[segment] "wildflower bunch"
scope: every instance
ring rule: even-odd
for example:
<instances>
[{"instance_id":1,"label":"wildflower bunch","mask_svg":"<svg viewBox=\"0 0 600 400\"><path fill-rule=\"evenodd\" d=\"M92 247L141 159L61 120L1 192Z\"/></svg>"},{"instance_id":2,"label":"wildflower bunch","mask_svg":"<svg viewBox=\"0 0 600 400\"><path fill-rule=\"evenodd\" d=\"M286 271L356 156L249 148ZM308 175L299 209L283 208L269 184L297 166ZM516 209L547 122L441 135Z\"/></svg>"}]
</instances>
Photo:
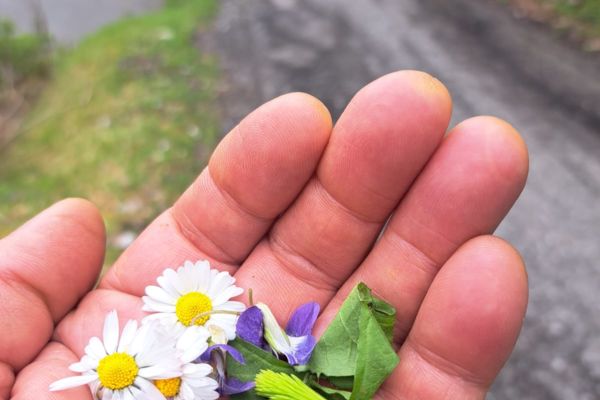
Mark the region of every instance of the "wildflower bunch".
<instances>
[{"instance_id":1,"label":"wildflower bunch","mask_svg":"<svg viewBox=\"0 0 600 400\"><path fill-rule=\"evenodd\" d=\"M319 341L312 332L320 312L319 304L312 302L302 305L294 311L283 329L267 304L250 302L250 308L233 299L244 293L229 273L212 269L208 261L186 262L177 269L167 268L157 279L157 285L146 286L143 310L149 312L140 325L132 320L126 322L121 330L117 311L110 311L106 317L101 337L91 337L80 361L69 367L76 375L51 383L50 390L55 391L88 385L95 399L110 400L212 400L224 396L243 399L303 400L347 399L366 400L371 398L399 361L391 343L396 311L392 306L374 297L367 286L361 283L352 291Z\"/></svg>"}]
</instances>

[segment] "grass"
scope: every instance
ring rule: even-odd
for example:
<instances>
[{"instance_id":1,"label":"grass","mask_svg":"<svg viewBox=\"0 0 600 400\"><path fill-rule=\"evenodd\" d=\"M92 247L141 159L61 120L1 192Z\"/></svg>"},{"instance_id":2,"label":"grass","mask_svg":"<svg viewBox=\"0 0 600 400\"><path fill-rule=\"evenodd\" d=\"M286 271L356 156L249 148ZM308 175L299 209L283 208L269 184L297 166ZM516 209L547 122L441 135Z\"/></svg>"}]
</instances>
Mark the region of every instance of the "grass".
<instances>
[{"instance_id":1,"label":"grass","mask_svg":"<svg viewBox=\"0 0 600 400\"><path fill-rule=\"evenodd\" d=\"M592 26L597 34L600 34L600 0L554 0L553 2L556 9L560 13L577 19Z\"/></svg>"},{"instance_id":2,"label":"grass","mask_svg":"<svg viewBox=\"0 0 600 400\"><path fill-rule=\"evenodd\" d=\"M553 24L568 33L570 36L583 44L583 48L592 51L600 51L600 0L535 0L541 5L550 8L557 17L552 20Z\"/></svg>"},{"instance_id":3,"label":"grass","mask_svg":"<svg viewBox=\"0 0 600 400\"><path fill-rule=\"evenodd\" d=\"M217 122L213 105L217 68L214 58L195 49L193 40L197 27L208 21L216 10L216 0L183 0L168 2L164 9L152 14L124 20L109 26L89 37L61 59L55 67L54 77L26 122L19 137L0 154L0 237L6 234L39 211L61 198L72 196L88 198L99 206L106 222L109 234L108 263L122 250L118 239L136 234L161 211L170 205L177 196L194 178L203 164L216 139Z\"/></svg>"},{"instance_id":4,"label":"grass","mask_svg":"<svg viewBox=\"0 0 600 400\"><path fill-rule=\"evenodd\" d=\"M29 79L43 79L47 77L50 71L51 65L51 61L48 37L42 34L16 34L14 25L10 20L0 19L0 91L9 89L13 89L23 81Z\"/></svg>"}]
</instances>

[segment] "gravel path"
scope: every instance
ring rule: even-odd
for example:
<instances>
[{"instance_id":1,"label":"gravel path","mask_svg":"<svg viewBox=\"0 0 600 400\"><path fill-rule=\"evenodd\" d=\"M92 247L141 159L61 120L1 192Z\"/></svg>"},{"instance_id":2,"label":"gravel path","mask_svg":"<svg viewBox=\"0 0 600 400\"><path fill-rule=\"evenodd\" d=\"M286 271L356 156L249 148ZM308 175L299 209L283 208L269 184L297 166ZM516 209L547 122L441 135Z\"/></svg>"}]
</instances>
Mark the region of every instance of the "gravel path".
<instances>
[{"instance_id":1,"label":"gravel path","mask_svg":"<svg viewBox=\"0 0 600 400\"><path fill-rule=\"evenodd\" d=\"M454 122L479 114L493 114L507 119L523 133L531 152L531 169L529 182L522 197L498 232L516 245L525 256L530 274L530 304L524 330L514 355L494 386L490 399L584 400L600 398L600 170L600 57L579 52L557 38L555 34L531 22L516 19L494 0L352 0L224 0L213 33L202 40L219 51L227 82L222 92L226 130L254 107L279 94L294 90L307 91L323 99L337 117L356 90L371 80L390 71L408 68L425 70L441 78L451 90L455 103Z\"/></svg>"}]
</instances>

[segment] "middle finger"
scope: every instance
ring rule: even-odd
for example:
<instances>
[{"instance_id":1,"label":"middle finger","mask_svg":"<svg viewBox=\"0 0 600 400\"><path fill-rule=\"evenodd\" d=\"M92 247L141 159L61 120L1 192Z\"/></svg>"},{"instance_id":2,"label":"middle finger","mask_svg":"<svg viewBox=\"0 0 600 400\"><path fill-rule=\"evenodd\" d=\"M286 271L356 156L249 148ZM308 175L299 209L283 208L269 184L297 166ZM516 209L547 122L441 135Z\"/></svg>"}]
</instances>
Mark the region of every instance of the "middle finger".
<instances>
[{"instance_id":1,"label":"middle finger","mask_svg":"<svg viewBox=\"0 0 600 400\"><path fill-rule=\"evenodd\" d=\"M275 224L268 236L260 242L236 274L238 281L242 286L253 289L258 298L285 298L286 302L270 302L276 315L285 316L306 298L325 304L344 281L360 263L376 238L387 218L437 147L446 130L451 115L451 100L445 87L434 78L424 73L412 71L404 71L387 75L368 85L355 96L337 123L316 174L291 207Z\"/></svg>"}]
</instances>

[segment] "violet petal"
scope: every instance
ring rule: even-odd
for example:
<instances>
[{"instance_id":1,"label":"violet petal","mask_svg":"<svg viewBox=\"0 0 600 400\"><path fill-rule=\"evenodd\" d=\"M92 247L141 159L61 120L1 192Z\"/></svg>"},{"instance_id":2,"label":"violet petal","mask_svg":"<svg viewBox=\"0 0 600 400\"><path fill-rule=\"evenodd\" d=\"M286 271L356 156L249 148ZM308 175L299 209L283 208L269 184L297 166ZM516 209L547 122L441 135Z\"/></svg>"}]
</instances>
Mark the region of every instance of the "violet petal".
<instances>
[{"instance_id":1,"label":"violet petal","mask_svg":"<svg viewBox=\"0 0 600 400\"><path fill-rule=\"evenodd\" d=\"M290 354L285 354L289 364L292 365L303 365L307 364L310 359L317 342L314 336L310 335L306 335L308 336L298 337L290 336L289 338L294 351Z\"/></svg>"},{"instance_id":2,"label":"violet petal","mask_svg":"<svg viewBox=\"0 0 600 400\"><path fill-rule=\"evenodd\" d=\"M223 344L216 344L207 348L207 350L200 356L198 360L205 362L209 362L211 359L211 353L216 349L220 349L228 353L232 357L240 364L246 364L243 356L238 350L231 346Z\"/></svg>"},{"instance_id":3,"label":"violet petal","mask_svg":"<svg viewBox=\"0 0 600 400\"><path fill-rule=\"evenodd\" d=\"M297 308L290 318L286 328L286 333L290 336L303 337L311 334L314 325L319 314L320 308L319 303L311 302Z\"/></svg>"},{"instance_id":4,"label":"violet petal","mask_svg":"<svg viewBox=\"0 0 600 400\"><path fill-rule=\"evenodd\" d=\"M264 341L263 337L264 331L263 315L261 310L257 306L252 306L247 309L239 316L236 327L236 333L239 338L260 348L264 346Z\"/></svg>"},{"instance_id":5,"label":"violet petal","mask_svg":"<svg viewBox=\"0 0 600 400\"><path fill-rule=\"evenodd\" d=\"M234 378L228 378L222 385L219 390L222 395L230 395L242 393L250 390L255 387L255 382L252 381L248 382L242 382Z\"/></svg>"}]
</instances>

